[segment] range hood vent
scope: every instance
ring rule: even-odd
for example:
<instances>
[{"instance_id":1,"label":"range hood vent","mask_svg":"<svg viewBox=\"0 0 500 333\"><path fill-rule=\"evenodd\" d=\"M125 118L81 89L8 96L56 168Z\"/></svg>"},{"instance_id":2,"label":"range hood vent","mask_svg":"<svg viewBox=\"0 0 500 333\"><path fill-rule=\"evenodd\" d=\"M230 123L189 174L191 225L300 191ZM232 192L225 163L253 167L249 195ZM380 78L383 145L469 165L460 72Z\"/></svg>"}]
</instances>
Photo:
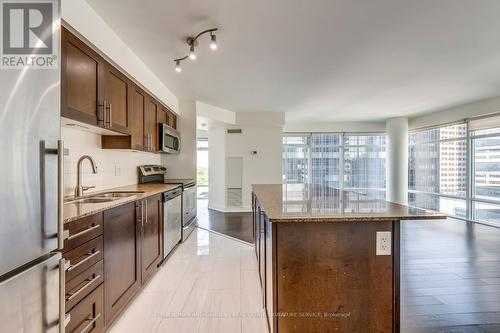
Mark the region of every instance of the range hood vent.
<instances>
[{"instance_id":1,"label":"range hood vent","mask_svg":"<svg viewBox=\"0 0 500 333\"><path fill-rule=\"evenodd\" d=\"M227 134L241 134L242 132L242 130L240 129L227 129Z\"/></svg>"}]
</instances>

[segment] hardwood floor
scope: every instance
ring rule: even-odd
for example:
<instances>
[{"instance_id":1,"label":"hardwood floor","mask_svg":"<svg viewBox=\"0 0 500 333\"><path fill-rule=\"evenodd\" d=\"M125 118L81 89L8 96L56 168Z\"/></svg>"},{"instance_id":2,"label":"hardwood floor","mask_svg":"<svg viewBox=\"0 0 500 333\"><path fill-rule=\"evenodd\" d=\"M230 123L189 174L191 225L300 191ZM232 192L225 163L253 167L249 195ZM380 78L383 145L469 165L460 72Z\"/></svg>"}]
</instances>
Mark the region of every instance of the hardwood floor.
<instances>
[{"instance_id":1,"label":"hardwood floor","mask_svg":"<svg viewBox=\"0 0 500 333\"><path fill-rule=\"evenodd\" d=\"M207 208L207 200L198 200L198 210L197 214L198 220L198 224L201 228L213 231L227 235L249 243L253 243L252 213L248 212L244 212L226 213Z\"/></svg>"},{"instance_id":2,"label":"hardwood floor","mask_svg":"<svg viewBox=\"0 0 500 333\"><path fill-rule=\"evenodd\" d=\"M419 221L402 223L401 232L401 270L401 289L402 333L487 333L500 332L500 229L472 223L450 219L446 221Z\"/></svg>"}]
</instances>

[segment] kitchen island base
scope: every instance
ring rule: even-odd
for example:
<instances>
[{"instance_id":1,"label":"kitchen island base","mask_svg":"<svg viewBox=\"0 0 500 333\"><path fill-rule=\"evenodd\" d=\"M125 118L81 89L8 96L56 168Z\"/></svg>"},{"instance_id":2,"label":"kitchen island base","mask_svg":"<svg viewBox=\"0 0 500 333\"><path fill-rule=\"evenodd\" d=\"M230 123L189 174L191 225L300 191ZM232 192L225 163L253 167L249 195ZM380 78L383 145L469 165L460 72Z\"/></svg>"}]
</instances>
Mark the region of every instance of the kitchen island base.
<instances>
[{"instance_id":1,"label":"kitchen island base","mask_svg":"<svg viewBox=\"0 0 500 333\"><path fill-rule=\"evenodd\" d=\"M253 199L254 244L259 268L263 302L270 332L356 332L365 333L400 332L400 222L399 215L402 219L423 218L442 218L442 215L413 211L410 207L406 213L392 214L394 207L403 210L403 206L378 200L371 203L386 210L384 215L374 213L353 216L342 209L340 214L299 216L291 208L287 213L286 200L282 200L282 193L269 194L269 185L255 185ZM377 232L385 232L390 235L388 252L377 252ZM276 206L276 201L280 201L280 207ZM343 204L350 204L347 199Z\"/></svg>"}]
</instances>

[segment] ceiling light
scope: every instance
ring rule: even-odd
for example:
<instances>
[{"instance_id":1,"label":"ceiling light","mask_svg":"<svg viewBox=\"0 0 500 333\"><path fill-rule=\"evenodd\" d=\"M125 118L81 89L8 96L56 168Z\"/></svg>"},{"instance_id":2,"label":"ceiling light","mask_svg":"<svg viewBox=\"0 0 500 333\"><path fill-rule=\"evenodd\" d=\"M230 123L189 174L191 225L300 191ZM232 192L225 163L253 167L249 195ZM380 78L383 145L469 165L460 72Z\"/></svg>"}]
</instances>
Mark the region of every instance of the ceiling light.
<instances>
[{"instance_id":1,"label":"ceiling light","mask_svg":"<svg viewBox=\"0 0 500 333\"><path fill-rule=\"evenodd\" d=\"M210 47L213 51L217 49L217 44L216 35L213 33L219 29L217 28L213 28L201 32L197 35L194 37L190 37L186 39L187 44L189 47L189 51L188 55L185 56L180 58L174 59L174 61L176 65L175 69L177 72L181 72L182 70L180 63L184 60L188 58L192 59L190 60L195 60L197 57L195 53L195 45L198 46L196 42L199 37L205 34L210 33L211 40Z\"/></svg>"},{"instance_id":2,"label":"ceiling light","mask_svg":"<svg viewBox=\"0 0 500 333\"><path fill-rule=\"evenodd\" d=\"M194 51L194 45L191 45L190 48L189 58L192 60L195 60L196 59L196 55Z\"/></svg>"},{"instance_id":3,"label":"ceiling light","mask_svg":"<svg viewBox=\"0 0 500 333\"><path fill-rule=\"evenodd\" d=\"M210 48L213 50L217 50L217 48L216 35L212 33L211 34L211 41Z\"/></svg>"}]
</instances>

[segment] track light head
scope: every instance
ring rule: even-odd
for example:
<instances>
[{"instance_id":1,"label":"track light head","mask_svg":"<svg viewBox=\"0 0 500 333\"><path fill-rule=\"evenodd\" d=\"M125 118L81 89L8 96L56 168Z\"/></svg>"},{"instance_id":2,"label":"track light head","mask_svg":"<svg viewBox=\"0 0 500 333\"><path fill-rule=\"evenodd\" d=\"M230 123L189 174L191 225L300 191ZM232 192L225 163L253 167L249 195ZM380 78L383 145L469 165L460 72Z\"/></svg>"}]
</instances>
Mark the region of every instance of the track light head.
<instances>
[{"instance_id":1,"label":"track light head","mask_svg":"<svg viewBox=\"0 0 500 333\"><path fill-rule=\"evenodd\" d=\"M216 49L217 51L217 46L216 35L212 33L211 34L211 41L210 48L215 51Z\"/></svg>"},{"instance_id":2,"label":"track light head","mask_svg":"<svg viewBox=\"0 0 500 333\"><path fill-rule=\"evenodd\" d=\"M175 62L176 64L175 71L180 73L182 70L181 66L180 65L180 60L176 60Z\"/></svg>"},{"instance_id":3,"label":"track light head","mask_svg":"<svg viewBox=\"0 0 500 333\"><path fill-rule=\"evenodd\" d=\"M194 49L194 45L191 45L190 48L189 58L192 60L195 60L196 58L195 50Z\"/></svg>"}]
</instances>

